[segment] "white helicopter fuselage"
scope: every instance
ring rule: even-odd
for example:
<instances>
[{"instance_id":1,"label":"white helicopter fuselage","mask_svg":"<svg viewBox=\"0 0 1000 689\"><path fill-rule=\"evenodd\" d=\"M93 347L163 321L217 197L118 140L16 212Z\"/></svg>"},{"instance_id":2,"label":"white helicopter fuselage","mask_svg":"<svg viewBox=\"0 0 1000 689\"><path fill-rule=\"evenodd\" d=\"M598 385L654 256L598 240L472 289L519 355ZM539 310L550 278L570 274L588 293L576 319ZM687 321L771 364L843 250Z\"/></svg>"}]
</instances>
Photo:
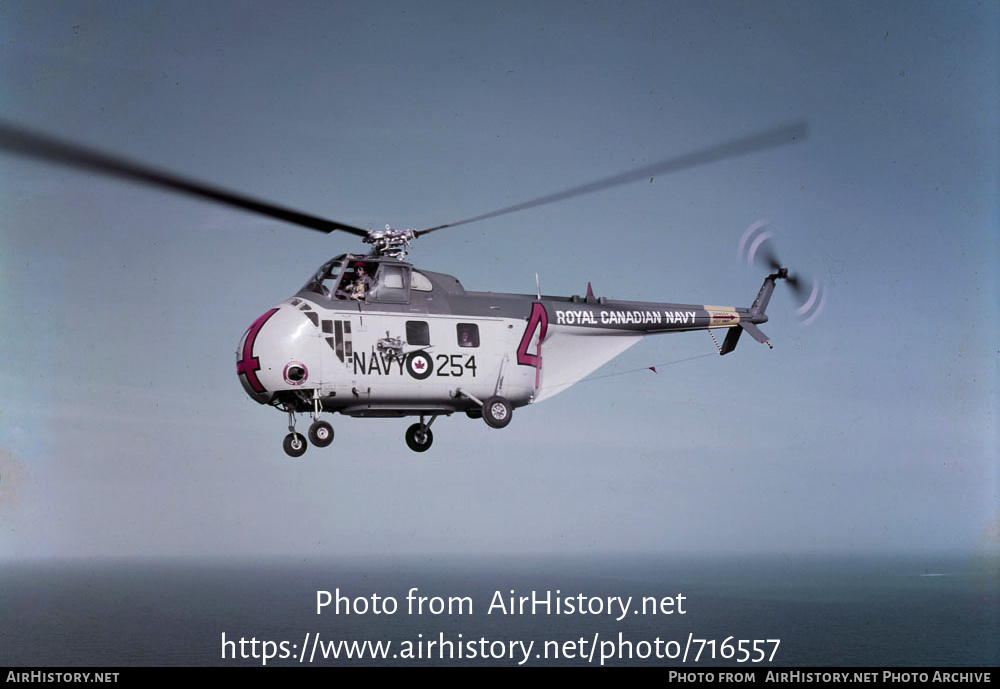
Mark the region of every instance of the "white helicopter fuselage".
<instances>
[{"instance_id":1,"label":"white helicopter fuselage","mask_svg":"<svg viewBox=\"0 0 1000 689\"><path fill-rule=\"evenodd\" d=\"M524 321L508 318L412 313L364 302L323 304L324 298L295 296L268 312L245 334L240 351L248 351L248 339L261 368L252 376L240 375L249 395L263 404L277 400L302 410L312 409L312 400L318 396L323 410L355 416L397 416L450 413L475 406L469 396L481 399L502 393L515 407L534 401L536 369L514 366L511 358L524 329ZM461 332L469 333L460 341Z\"/></svg>"},{"instance_id":2,"label":"white helicopter fuselage","mask_svg":"<svg viewBox=\"0 0 1000 689\"><path fill-rule=\"evenodd\" d=\"M335 412L360 417L438 416L463 411L476 418L486 413L487 423L498 428L506 425L511 409L541 401L571 386L649 334L720 328L747 328L764 321L765 287L753 310L699 305L613 301L592 296L559 297L466 291L454 276L418 270L401 260L347 255L328 261L298 293L261 316L245 333L237 352L237 372L247 393L258 402L295 412ZM498 425L490 415L490 399L510 404Z\"/></svg>"}]
</instances>

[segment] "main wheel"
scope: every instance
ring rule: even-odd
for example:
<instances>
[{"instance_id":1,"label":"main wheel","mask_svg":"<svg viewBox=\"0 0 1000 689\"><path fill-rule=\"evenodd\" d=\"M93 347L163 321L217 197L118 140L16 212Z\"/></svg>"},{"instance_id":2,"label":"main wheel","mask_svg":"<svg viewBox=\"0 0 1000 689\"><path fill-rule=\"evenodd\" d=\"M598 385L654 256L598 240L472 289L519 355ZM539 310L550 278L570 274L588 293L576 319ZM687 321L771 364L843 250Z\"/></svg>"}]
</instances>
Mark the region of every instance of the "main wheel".
<instances>
[{"instance_id":1,"label":"main wheel","mask_svg":"<svg viewBox=\"0 0 1000 689\"><path fill-rule=\"evenodd\" d=\"M309 440L317 447L326 447L332 443L334 439L334 431L331 424L323 420L316 420L310 427L308 431Z\"/></svg>"},{"instance_id":2,"label":"main wheel","mask_svg":"<svg viewBox=\"0 0 1000 689\"><path fill-rule=\"evenodd\" d=\"M405 436L406 443L410 449L416 452L423 452L427 450L431 447L433 440L433 433L429 427L421 423L417 423L410 426L407 430Z\"/></svg>"},{"instance_id":3,"label":"main wheel","mask_svg":"<svg viewBox=\"0 0 1000 689\"><path fill-rule=\"evenodd\" d=\"M505 427L510 423L512 415L512 407L506 399L498 396L493 396L484 401L482 411L483 419L490 427L499 429Z\"/></svg>"},{"instance_id":4,"label":"main wheel","mask_svg":"<svg viewBox=\"0 0 1000 689\"><path fill-rule=\"evenodd\" d=\"M291 432L284 438L283 445L284 450L290 457L299 457L303 455L307 448L307 443L304 436L295 432Z\"/></svg>"}]
</instances>

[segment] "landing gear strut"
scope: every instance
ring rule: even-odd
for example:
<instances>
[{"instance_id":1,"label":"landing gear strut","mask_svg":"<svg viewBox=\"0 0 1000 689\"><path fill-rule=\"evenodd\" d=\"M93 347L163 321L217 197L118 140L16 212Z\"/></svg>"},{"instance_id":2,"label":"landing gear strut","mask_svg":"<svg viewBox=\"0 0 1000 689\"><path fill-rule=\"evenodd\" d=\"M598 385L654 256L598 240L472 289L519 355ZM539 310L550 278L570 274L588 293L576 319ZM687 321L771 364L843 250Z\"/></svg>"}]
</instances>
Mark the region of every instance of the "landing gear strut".
<instances>
[{"instance_id":1,"label":"landing gear strut","mask_svg":"<svg viewBox=\"0 0 1000 689\"><path fill-rule=\"evenodd\" d=\"M317 447L328 447L334 440L334 431L331 424L319 418L322 409L318 389L313 389L312 394L312 417L313 421L308 430L309 441ZM290 457L299 457L304 454L308 446L305 437L295 431L295 412L288 408L288 428L290 432L283 441L283 448Z\"/></svg>"}]
</instances>

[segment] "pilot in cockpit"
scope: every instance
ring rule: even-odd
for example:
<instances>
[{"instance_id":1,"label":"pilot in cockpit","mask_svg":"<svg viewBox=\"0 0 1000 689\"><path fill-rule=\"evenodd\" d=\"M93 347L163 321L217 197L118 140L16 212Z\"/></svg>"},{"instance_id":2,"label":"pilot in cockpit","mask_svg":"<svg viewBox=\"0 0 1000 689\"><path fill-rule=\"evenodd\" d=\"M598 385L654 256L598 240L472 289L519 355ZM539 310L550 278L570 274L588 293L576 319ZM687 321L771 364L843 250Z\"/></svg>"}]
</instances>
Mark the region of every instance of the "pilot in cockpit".
<instances>
[{"instance_id":1,"label":"pilot in cockpit","mask_svg":"<svg viewBox=\"0 0 1000 689\"><path fill-rule=\"evenodd\" d=\"M337 296L361 301L366 299L368 293L371 289L373 284L372 278L368 276L364 264L358 263L355 268L353 279L349 276L345 276L341 287L337 292Z\"/></svg>"}]
</instances>

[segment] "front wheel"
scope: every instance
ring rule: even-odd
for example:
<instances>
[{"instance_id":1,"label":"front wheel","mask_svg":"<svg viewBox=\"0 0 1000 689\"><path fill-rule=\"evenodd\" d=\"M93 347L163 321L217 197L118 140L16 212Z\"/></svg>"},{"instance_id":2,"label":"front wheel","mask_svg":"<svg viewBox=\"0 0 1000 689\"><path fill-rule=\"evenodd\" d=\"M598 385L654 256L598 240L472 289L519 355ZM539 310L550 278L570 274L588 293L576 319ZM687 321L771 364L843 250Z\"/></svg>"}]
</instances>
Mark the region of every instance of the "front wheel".
<instances>
[{"instance_id":1,"label":"front wheel","mask_svg":"<svg viewBox=\"0 0 1000 689\"><path fill-rule=\"evenodd\" d=\"M291 457L299 457L303 455L307 448L307 443L305 437L298 433L292 432L287 435L284 439L283 444L284 451Z\"/></svg>"},{"instance_id":2,"label":"front wheel","mask_svg":"<svg viewBox=\"0 0 1000 689\"><path fill-rule=\"evenodd\" d=\"M316 420L310 427L308 431L309 439L316 447L327 447L334 441L334 431L330 423L323 420Z\"/></svg>"},{"instance_id":3,"label":"front wheel","mask_svg":"<svg viewBox=\"0 0 1000 689\"><path fill-rule=\"evenodd\" d=\"M433 434L429 427L421 423L417 423L410 426L407 430L405 436L406 443L409 448L416 452L423 452L427 450L431 447L433 440Z\"/></svg>"},{"instance_id":4,"label":"front wheel","mask_svg":"<svg viewBox=\"0 0 1000 689\"><path fill-rule=\"evenodd\" d=\"M490 427L499 429L505 427L510 423L512 415L512 406L506 399L498 396L494 396L489 398L484 402L482 410L483 419Z\"/></svg>"}]
</instances>

